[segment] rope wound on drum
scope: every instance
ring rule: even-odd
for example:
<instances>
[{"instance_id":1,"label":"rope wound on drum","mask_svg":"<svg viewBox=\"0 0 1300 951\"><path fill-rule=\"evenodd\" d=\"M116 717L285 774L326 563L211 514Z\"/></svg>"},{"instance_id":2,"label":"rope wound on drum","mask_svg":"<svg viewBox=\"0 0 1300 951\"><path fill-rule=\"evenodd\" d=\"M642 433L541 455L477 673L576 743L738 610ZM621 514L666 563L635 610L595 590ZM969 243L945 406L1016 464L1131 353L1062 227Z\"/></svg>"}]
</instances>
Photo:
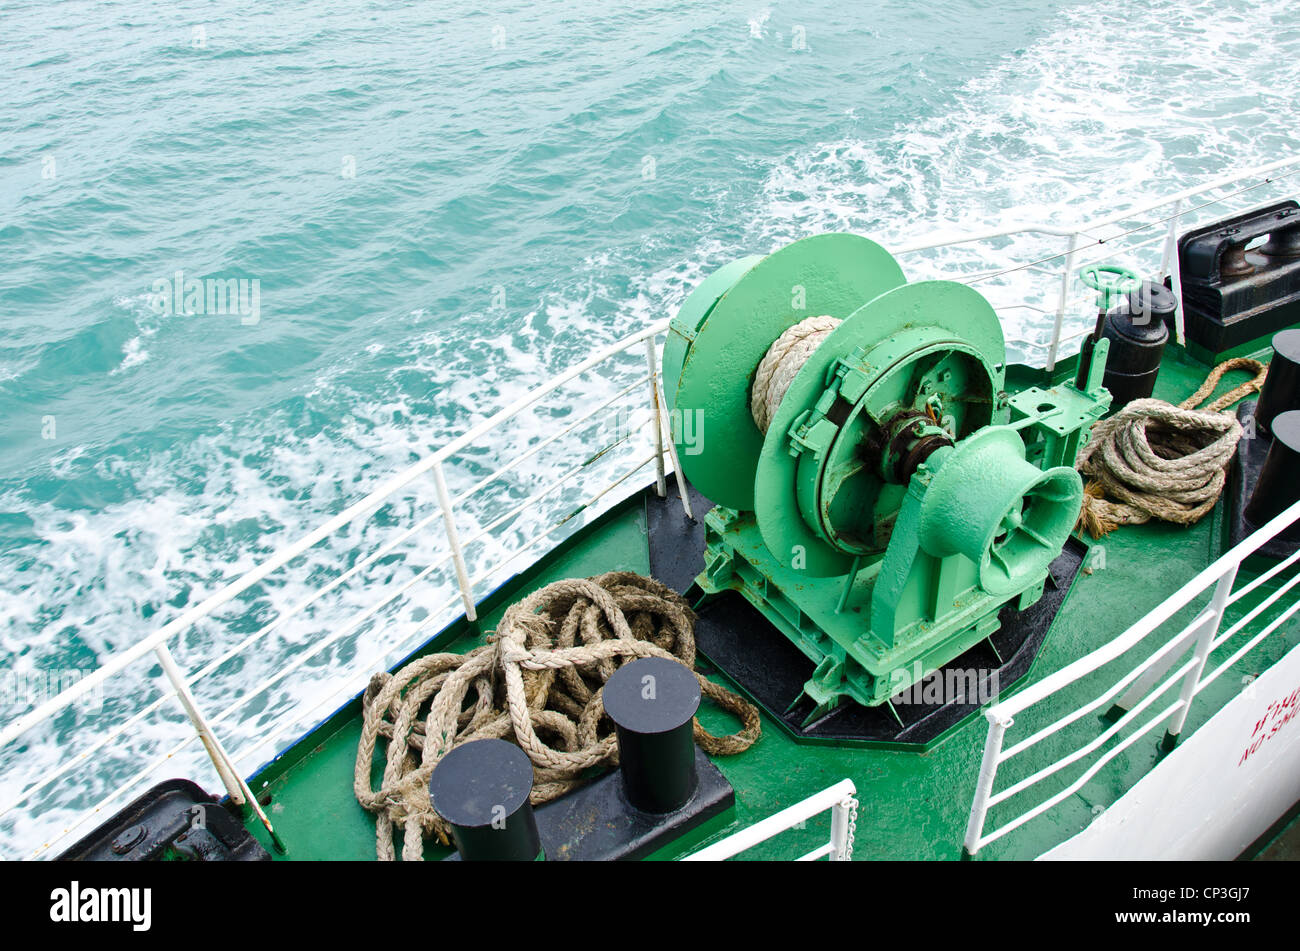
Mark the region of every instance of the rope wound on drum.
<instances>
[{"instance_id":1,"label":"rope wound on drum","mask_svg":"<svg viewBox=\"0 0 1300 951\"><path fill-rule=\"evenodd\" d=\"M1197 391L1177 406L1158 399L1135 399L1114 416L1098 423L1075 465L1088 480L1078 526L1096 539L1123 525L1142 524L1153 519L1191 526L1213 509L1225 486L1227 469L1244 429L1227 407L1261 388L1268 367L1250 358L1234 358L1217 365ZM1248 371L1254 376L1201 409L1196 407L1210 397L1224 375L1234 371Z\"/></svg>"},{"instance_id":2,"label":"rope wound on drum","mask_svg":"<svg viewBox=\"0 0 1300 951\"><path fill-rule=\"evenodd\" d=\"M788 388L811 355L842 321L828 314L804 319L783 332L771 346L759 364L751 391L751 414L760 432L766 433Z\"/></svg>"}]
</instances>

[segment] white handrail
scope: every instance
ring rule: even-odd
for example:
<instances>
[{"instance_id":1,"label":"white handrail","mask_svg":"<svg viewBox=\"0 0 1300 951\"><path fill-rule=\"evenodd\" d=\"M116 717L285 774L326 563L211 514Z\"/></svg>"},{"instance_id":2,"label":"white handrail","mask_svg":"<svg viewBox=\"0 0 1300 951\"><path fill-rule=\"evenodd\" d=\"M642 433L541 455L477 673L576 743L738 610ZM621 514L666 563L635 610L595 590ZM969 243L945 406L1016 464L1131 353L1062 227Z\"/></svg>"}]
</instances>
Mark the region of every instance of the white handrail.
<instances>
[{"instance_id":1,"label":"white handrail","mask_svg":"<svg viewBox=\"0 0 1300 951\"><path fill-rule=\"evenodd\" d=\"M651 352L656 337L667 331L668 320L660 320L604 348L533 389L398 474L309 533L286 546L137 643L108 657L100 667L0 729L0 747L6 746L37 725L47 721L149 654L159 661L172 698L179 700L195 732L188 739L201 738L220 780L235 803L244 803L260 815L275 840L275 833L213 728L292 671L335 643L450 560L465 615L474 620L474 586L495 577L514 560L545 541L579 511L588 510L654 460L660 473L666 471L664 452L677 464L671 441L665 438L661 397L658 392L655 367L553 436L524 450L466 492L453 498L442 475L443 463L581 375L605 363ZM650 416L637 426L654 424L655 455L623 466L620 455L608 486L589 478L584 484L586 501L500 560L495 555L472 577L464 552L477 542L491 543L490 533L504 522L498 519L463 542L452 519L458 505L557 439L590 422L599 410L623 399L619 412L635 419L625 406L641 404L634 387L649 384ZM414 524L304 598L298 600L195 673L187 675L173 662L169 649L179 635L348 524L365 519L425 473L432 473L438 506L432 514L413 519ZM203 712L189 687L265 637L326 593L390 555L441 515L448 551L358 614L344 627L331 626L269 679L264 679L251 691L240 691L232 705L213 718ZM0 808L0 816L10 812L92 753L105 749L110 739L165 705L170 696L166 692L130 716L105 739L26 785ZM91 810L79 809L73 820L44 842L41 853L133 790L142 779L190 744L185 741L114 789ZM603 452L588 456L578 469L595 465L608 451L629 440L624 434ZM455 602L455 597L416 626L417 633ZM537 503L555 488L530 495L524 506ZM299 710L295 706L285 727L293 727ZM261 732L261 738L284 733L284 729ZM329 701L333 694L316 701L313 711ZM688 498L682 498L683 511L690 512Z\"/></svg>"},{"instance_id":2,"label":"white handrail","mask_svg":"<svg viewBox=\"0 0 1300 951\"><path fill-rule=\"evenodd\" d=\"M1038 234L1057 237L1071 237L1135 218L1154 210L1179 203L1213 190L1248 179L1263 177L1274 171L1300 163L1300 154L1269 163L1238 171L1154 200L1128 207L1121 211L1070 225L1058 225L1032 222L1015 224L976 232L962 232L954 226L941 226L920 239L897 246L892 249L895 255L906 255L925 250L932 250L1022 234Z\"/></svg>"},{"instance_id":3,"label":"white handrail","mask_svg":"<svg viewBox=\"0 0 1300 951\"><path fill-rule=\"evenodd\" d=\"M1300 609L1299 599L1210 673L1204 672L1211 652L1228 639L1218 637L1226 607L1279 573L1281 565L1233 592L1238 570L1242 562L1300 518L1300 502L1294 504L1212 563L1117 638L984 711L989 727L962 849L968 857L1066 799L1123 750L1164 721L1166 725L1166 746L1178 741L1195 697L1244 655L1267 638ZM1119 658L1212 588L1213 598L1187 626L1104 690L1098 698L1065 714L1009 748L1004 748L1005 734L1019 715ZM1123 691L1117 706L1125 714L1081 748L1064 751L1055 761L997 793L993 792L999 765L1079 719ZM1070 785L990 832L984 832L989 808L1023 793L1073 763L1099 749L1181 679L1178 697L1134 732L1109 749ZM1247 614L1252 619L1282 598L1297 581L1293 577ZM1195 644L1192 656L1159 684L1155 683L1188 647ZM1228 633L1245 626L1240 621Z\"/></svg>"},{"instance_id":4,"label":"white handrail","mask_svg":"<svg viewBox=\"0 0 1300 951\"><path fill-rule=\"evenodd\" d=\"M1256 551L1300 517L1300 502L1297 502L1197 574L1172 595L1129 628L1125 633L1098 649L990 708L990 716L995 708L1001 717L1013 716L1119 656L1176 614Z\"/></svg>"},{"instance_id":5,"label":"white handrail","mask_svg":"<svg viewBox=\"0 0 1300 951\"><path fill-rule=\"evenodd\" d=\"M826 856L832 861L849 861L852 855L857 803L855 785L850 778L844 780L702 849L683 857L681 861L720 861L730 858L810 819L828 810L832 810L832 825L830 839L826 844L800 857L800 860L812 860Z\"/></svg>"},{"instance_id":6,"label":"white handrail","mask_svg":"<svg viewBox=\"0 0 1300 951\"><path fill-rule=\"evenodd\" d=\"M1071 298L1070 290L1079 268L1100 259L1098 254L1088 260L1088 253L1104 247L1109 252L1125 239L1165 224L1165 232L1117 246L1125 254L1163 241L1158 279L1169 275L1177 303L1174 332L1178 343L1185 343L1180 264L1176 248L1178 231L1199 208L1228 203L1229 199L1300 172L1300 154L1217 177L1184 190L1071 225L1030 222L961 234L951 226L942 227L919 239L894 248L895 255L904 256L919 252L1024 235L1069 238L1068 243L1058 254L993 271L964 275L956 280L975 283L1025 270L1044 272L1058 281L1056 306L1051 337L1045 346L1026 340L1010 340L1032 351L1047 347L1046 370L1053 371L1060 356L1061 344L1085 334L1063 334L1066 314L1072 306L1090 299L1089 295ZM1172 207L1172 214L1111 236L1097 235L1098 231L1126 222L1132 222L1156 210ZM1210 199L1208 193L1252 178L1262 181L1229 195ZM1022 301L993 302L1001 309L1024 306ZM1200 207L1188 207L1188 200L1198 197L1208 198ZM1059 267L1050 270L1044 266L1059 262ZM1272 174L1289 168L1282 176Z\"/></svg>"},{"instance_id":7,"label":"white handrail","mask_svg":"<svg viewBox=\"0 0 1300 951\"><path fill-rule=\"evenodd\" d=\"M1162 207L1178 202L1182 202L1208 191L1214 190L1250 178L1262 177L1280 169L1300 163L1300 155L1294 155L1250 168L1230 173L1170 195L1166 195L1157 200L1127 208L1122 212L1094 219L1085 223L1080 230L1091 230L1120 222Z\"/></svg>"},{"instance_id":8,"label":"white handrail","mask_svg":"<svg viewBox=\"0 0 1300 951\"><path fill-rule=\"evenodd\" d=\"M114 653L105 663L65 690L41 704L0 731L0 746L4 746L37 724L46 720L179 633L213 612L349 523L378 506L407 485L494 428L593 367L643 341L666 331L669 321L661 320L601 351L526 394L381 485L370 493L298 540L282 548L252 569L132 646Z\"/></svg>"}]
</instances>

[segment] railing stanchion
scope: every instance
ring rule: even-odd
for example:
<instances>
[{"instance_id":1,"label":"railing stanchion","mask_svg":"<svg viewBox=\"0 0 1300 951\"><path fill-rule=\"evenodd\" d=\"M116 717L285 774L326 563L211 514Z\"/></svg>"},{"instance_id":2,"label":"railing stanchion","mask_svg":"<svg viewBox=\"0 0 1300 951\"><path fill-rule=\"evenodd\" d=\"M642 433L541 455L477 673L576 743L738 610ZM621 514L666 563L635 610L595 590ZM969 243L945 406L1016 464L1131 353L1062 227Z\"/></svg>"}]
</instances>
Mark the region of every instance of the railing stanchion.
<instances>
[{"instance_id":1,"label":"railing stanchion","mask_svg":"<svg viewBox=\"0 0 1300 951\"><path fill-rule=\"evenodd\" d=\"M659 475L660 497L666 494L666 483L664 479L663 454L665 447L663 440L663 419L667 414L663 413L666 403L659 386L654 349L654 338L649 338L646 342L648 360L650 361L652 395L655 405L656 420L657 458ZM694 520L694 516L690 501L685 478L670 425L669 438L665 446L673 464L675 477L684 512L687 517Z\"/></svg>"},{"instance_id":2,"label":"railing stanchion","mask_svg":"<svg viewBox=\"0 0 1300 951\"><path fill-rule=\"evenodd\" d=\"M1217 582L1207 615L1198 632L1195 649L1195 662L1185 676L1180 692L1180 703L1172 715L1162 744L1165 750L1172 749L1177 743L1187 718L1191 703L1196 693L1215 639L1220 629L1223 616L1235 582L1239 564L1233 564Z\"/></svg>"},{"instance_id":3,"label":"railing stanchion","mask_svg":"<svg viewBox=\"0 0 1300 951\"><path fill-rule=\"evenodd\" d=\"M792 828L802 828L807 820L830 810L832 815L832 837L830 841L804 856L800 860L811 860L826 856L834 860L848 860L851 856L853 844L854 810L856 806L856 788L852 780L846 779L801 801L697 851L681 857L681 861L720 861L730 858L767 840L780 833ZM839 851L836 855L837 840Z\"/></svg>"},{"instance_id":4,"label":"railing stanchion","mask_svg":"<svg viewBox=\"0 0 1300 951\"><path fill-rule=\"evenodd\" d=\"M1070 287L1074 268L1074 262L1080 239L1080 234L1076 232L1071 234L1067 253L1064 260L1058 304L1056 312L1046 368L1048 372L1054 371L1058 357L1065 313L1068 305Z\"/></svg>"},{"instance_id":5,"label":"railing stanchion","mask_svg":"<svg viewBox=\"0 0 1300 951\"><path fill-rule=\"evenodd\" d=\"M963 847L962 859L973 859L980 848L989 802L1001 755L1005 731L1014 721L1010 718L1002 716L990 709L985 715L990 723Z\"/></svg>"},{"instance_id":6,"label":"railing stanchion","mask_svg":"<svg viewBox=\"0 0 1300 951\"><path fill-rule=\"evenodd\" d=\"M154 652L179 701L203 744L231 799L236 805L252 807L270 836L275 847L283 854L285 848L250 788L239 774L233 761L198 708L195 700L167 645L163 643L157 646Z\"/></svg>"},{"instance_id":7,"label":"railing stanchion","mask_svg":"<svg viewBox=\"0 0 1300 951\"><path fill-rule=\"evenodd\" d=\"M1176 303L1174 318L1176 342L1180 345L1185 345L1185 325L1184 304L1181 283L1181 262L1177 247L1177 233L1185 201L1181 199L1175 203L1174 217L1170 220L1170 232L1169 243L1166 250L1168 261L1166 269L1171 277L1171 290L1175 297Z\"/></svg>"},{"instance_id":8,"label":"railing stanchion","mask_svg":"<svg viewBox=\"0 0 1300 951\"><path fill-rule=\"evenodd\" d=\"M831 808L831 827L829 861L850 861L852 857L853 841L851 823L853 812L857 805L855 797L847 796Z\"/></svg>"},{"instance_id":9,"label":"railing stanchion","mask_svg":"<svg viewBox=\"0 0 1300 951\"><path fill-rule=\"evenodd\" d=\"M454 566L467 620L471 622L476 620L476 609L469 577L455 524L452 504L445 480L441 460L434 462L432 468L439 505L442 511L445 529L451 551Z\"/></svg>"},{"instance_id":10,"label":"railing stanchion","mask_svg":"<svg viewBox=\"0 0 1300 951\"><path fill-rule=\"evenodd\" d=\"M653 412L656 453L656 490L659 497L663 498L667 496L664 459L663 418L662 407L659 396L657 363L653 336L645 340L646 357L649 371L649 383Z\"/></svg>"},{"instance_id":11,"label":"railing stanchion","mask_svg":"<svg viewBox=\"0 0 1300 951\"><path fill-rule=\"evenodd\" d=\"M686 517L695 520L690 500L685 477L680 462L675 442L671 437L667 443L667 448L673 463L675 478L683 508ZM661 392L658 397L662 398Z\"/></svg>"},{"instance_id":12,"label":"railing stanchion","mask_svg":"<svg viewBox=\"0 0 1300 951\"><path fill-rule=\"evenodd\" d=\"M1172 215L1169 219L1164 246L1162 252L1162 258L1159 276L1162 279L1171 273L1171 263L1176 250L1180 217L1182 213L1184 202L1180 199L1174 203Z\"/></svg>"}]
</instances>

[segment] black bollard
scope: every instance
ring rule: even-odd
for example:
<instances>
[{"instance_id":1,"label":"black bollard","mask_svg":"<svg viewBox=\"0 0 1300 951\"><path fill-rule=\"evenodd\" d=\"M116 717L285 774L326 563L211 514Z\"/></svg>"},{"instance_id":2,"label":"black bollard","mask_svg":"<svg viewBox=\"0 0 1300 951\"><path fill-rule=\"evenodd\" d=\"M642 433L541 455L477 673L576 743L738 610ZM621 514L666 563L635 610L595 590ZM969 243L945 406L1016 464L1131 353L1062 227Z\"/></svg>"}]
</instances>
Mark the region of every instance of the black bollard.
<instances>
[{"instance_id":1,"label":"black bollard","mask_svg":"<svg viewBox=\"0 0 1300 951\"><path fill-rule=\"evenodd\" d=\"M1111 341L1102 383L1112 396L1110 412L1115 412L1134 400L1151 397L1169 334L1168 325L1176 308L1176 300L1172 292L1162 285L1148 281L1126 296L1106 316L1101 334Z\"/></svg>"},{"instance_id":2,"label":"black bollard","mask_svg":"<svg viewBox=\"0 0 1300 951\"><path fill-rule=\"evenodd\" d=\"M1244 512L1245 519L1255 527L1260 527L1281 513L1300 498L1300 411L1292 410L1277 415L1273 421L1273 438L1252 496ZM1300 521L1281 532L1279 537L1293 541L1300 540Z\"/></svg>"},{"instance_id":3,"label":"black bollard","mask_svg":"<svg viewBox=\"0 0 1300 951\"><path fill-rule=\"evenodd\" d=\"M1272 343L1274 353L1269 365L1267 376L1261 389L1255 413L1255 424L1267 434L1272 434L1272 423L1279 414L1294 410L1300 410L1300 330L1293 329L1280 332L1274 336Z\"/></svg>"},{"instance_id":4,"label":"black bollard","mask_svg":"<svg viewBox=\"0 0 1300 951\"><path fill-rule=\"evenodd\" d=\"M697 787L693 720L702 696L696 676L680 662L654 657L639 659L623 666L605 684L603 694L605 711L615 723L624 791L630 804L641 811L660 814L677 811L690 800Z\"/></svg>"},{"instance_id":5,"label":"black bollard","mask_svg":"<svg viewBox=\"0 0 1300 951\"><path fill-rule=\"evenodd\" d=\"M465 743L446 754L434 768L429 785L431 801L435 811L451 825L453 838L463 861L532 861L543 857L534 811L528 801L533 782L532 763L519 747L499 739L483 739Z\"/></svg>"}]
</instances>

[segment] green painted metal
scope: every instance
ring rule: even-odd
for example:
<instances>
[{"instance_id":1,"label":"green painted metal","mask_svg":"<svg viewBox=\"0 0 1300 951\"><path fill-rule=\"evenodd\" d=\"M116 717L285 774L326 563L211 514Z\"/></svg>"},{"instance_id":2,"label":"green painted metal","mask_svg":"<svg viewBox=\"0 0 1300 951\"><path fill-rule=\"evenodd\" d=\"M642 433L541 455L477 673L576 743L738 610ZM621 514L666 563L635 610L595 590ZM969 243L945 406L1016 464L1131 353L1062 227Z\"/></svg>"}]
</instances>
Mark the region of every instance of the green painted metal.
<instances>
[{"instance_id":1,"label":"green painted metal","mask_svg":"<svg viewBox=\"0 0 1300 951\"><path fill-rule=\"evenodd\" d=\"M687 300L668 335L673 349L664 359L665 394L672 416L681 422L673 427L682 465L690 481L715 503L753 509L754 472L763 440L751 418L749 397L753 374L770 345L785 330L809 316L828 315L844 319L864 302L904 282L901 268L883 248L868 239L850 234L825 234L802 239L754 262L752 257L728 266L705 281Z\"/></svg>"},{"instance_id":2,"label":"green painted metal","mask_svg":"<svg viewBox=\"0 0 1300 951\"><path fill-rule=\"evenodd\" d=\"M957 439L993 420L993 395L1000 388L1004 346L1000 323L992 308L973 288L952 282L930 281L899 286L864 304L831 333L794 378L768 428L757 468L754 496L759 523L774 557L812 577L840 576L851 568L854 555L881 551L891 509L901 504L903 486L890 486L852 459L857 450L893 411L923 395L925 385L946 367L963 391L944 403L953 415ZM845 538L850 532L835 515L836 506L850 518L856 513L873 524L869 538ZM826 414L836 411L836 397L853 407L845 425L831 433ZM798 481L802 518L790 518L790 486ZM809 452L792 454L792 443L802 443ZM818 423L828 443L816 443ZM934 392L947 395L947 387L934 382ZM841 501L850 482L851 501Z\"/></svg>"},{"instance_id":3,"label":"green painted metal","mask_svg":"<svg viewBox=\"0 0 1300 951\"><path fill-rule=\"evenodd\" d=\"M673 859L769 816L843 778L852 778L871 821L858 823L854 859L957 860L987 725L977 714L930 744L925 755L900 755L891 748L834 743L800 744L765 714L762 739L745 754L713 760L736 789L736 809L664 848L652 859ZM1196 574L1224 550L1225 530L1218 512L1189 528L1158 523L1121 527L1095 546L1089 569L1077 580L1024 684L1039 680L1106 642ZM249 779L288 844L289 854L276 860L373 859L375 835L373 818L354 801L352 775L360 729L359 700L354 700ZM648 570L641 502L636 498L600 519L481 604L482 631L458 622L433 637L424 650L469 650L483 642L505 605L548 581L613 569ZM981 850L980 859L1031 859L1083 828L1149 771L1160 757L1156 742L1136 744L1052 811ZM1300 628L1284 625L1260 648L1199 694L1185 732L1190 734L1240 690L1241 677L1258 674L1300 642ZM1154 396L1176 403L1190 395L1204 378L1209 366L1172 344L1167 350ZM745 857L759 859L789 858L826 842L829 822L822 816L755 848ZM1040 714L1045 724L1096 698L1099 683L1086 679L1050 699ZM1075 372L1064 360L1053 378L1026 366L1007 367L1012 390L1049 392ZM1021 775L1028 775L1061 754L1059 745L1041 742L1015 758ZM1238 622L1273 586L1270 582L1229 608L1226 624ZM706 705L699 714L703 726L716 734L735 729L728 716ZM1095 721L1085 716L1062 741L1082 744L1097 733ZM991 826L1021 811L1022 803L1015 801L993 808ZM1239 644L1237 639L1218 648L1210 663L1223 662ZM254 817L245 826L268 847L265 831ZM1263 621L1247 622L1243 638L1258 633ZM427 858L440 858L447 850L430 845ZM1243 581L1270 565L1244 568ZM1267 345L1247 353L1267 358Z\"/></svg>"},{"instance_id":4,"label":"green painted metal","mask_svg":"<svg viewBox=\"0 0 1300 951\"><path fill-rule=\"evenodd\" d=\"M700 329L718 301L749 270L762 259L762 255L751 255L726 264L711 274L692 291L670 324L662 354L662 378L666 381L680 380L688 348L695 340ZM684 455L692 446L693 440L684 438L694 434L682 432L679 426L674 426L673 434L680 455ZM670 410L675 408L677 401L677 387L666 386L665 396Z\"/></svg>"},{"instance_id":5,"label":"green painted metal","mask_svg":"<svg viewBox=\"0 0 1300 951\"><path fill-rule=\"evenodd\" d=\"M1098 293L1098 306L1101 311L1108 311L1123 296L1139 289L1142 280L1137 273L1127 268L1115 265L1090 265L1081 269L1079 275L1081 282Z\"/></svg>"},{"instance_id":6,"label":"green painted metal","mask_svg":"<svg viewBox=\"0 0 1300 951\"><path fill-rule=\"evenodd\" d=\"M877 706L997 630L997 611L1010 599L1032 604L1077 517L1083 486L1073 469L1074 453L1110 400L1091 374L1085 392L1068 387L1014 405L1003 389L1005 350L1000 322L990 304L970 286L943 280L895 285L858 303L799 368L762 439L749 414L749 394L756 368L775 338L800 317L781 297L792 284L818 302L832 300L842 309L853 286L837 279L830 296L807 283L818 259L823 272L868 256L879 274L900 273L884 266L885 251L839 234L798 242L750 267L734 285L706 310L698 301L676 323L682 326L681 379L668 381L680 408L709 404L702 455L683 463L689 477L723 508L710 517L703 590L737 589L816 664L805 689L818 715L846 698Z\"/></svg>"},{"instance_id":7,"label":"green painted metal","mask_svg":"<svg viewBox=\"0 0 1300 951\"><path fill-rule=\"evenodd\" d=\"M1017 430L1010 427L988 426L960 443L956 448L943 450L936 474L931 476L922 504L919 547L936 559L959 554L978 565L978 586L997 598L1015 594L1042 577L1051 561L1059 554L1077 519L1083 488L1081 478L1072 466L1055 466L1044 471L1025 460L1026 448Z\"/></svg>"}]
</instances>

